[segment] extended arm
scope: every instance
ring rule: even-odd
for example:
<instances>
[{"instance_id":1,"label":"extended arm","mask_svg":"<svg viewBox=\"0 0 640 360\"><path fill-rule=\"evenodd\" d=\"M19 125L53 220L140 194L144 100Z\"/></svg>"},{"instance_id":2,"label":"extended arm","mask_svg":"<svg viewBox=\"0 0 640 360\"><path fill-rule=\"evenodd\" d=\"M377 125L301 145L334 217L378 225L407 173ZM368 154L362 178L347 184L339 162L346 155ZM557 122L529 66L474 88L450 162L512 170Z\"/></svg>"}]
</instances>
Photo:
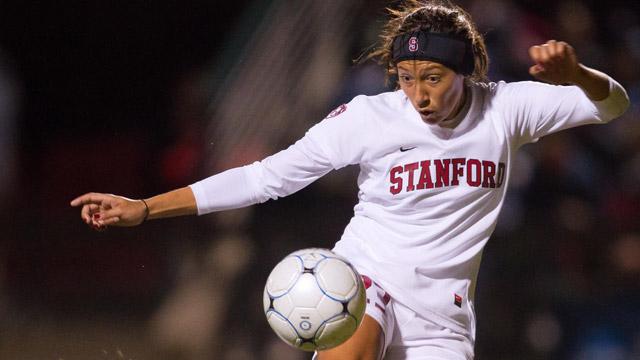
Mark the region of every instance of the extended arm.
<instances>
[{"instance_id":1,"label":"extended arm","mask_svg":"<svg viewBox=\"0 0 640 360\"><path fill-rule=\"evenodd\" d=\"M136 200L116 195L99 193L88 193L71 201L71 206L82 206L81 217L84 222L99 229L108 226L135 226L147 219L153 219L195 214L201 214L243 207L288 195L308 185L331 170L332 165L313 142L307 138L303 138L289 148L250 165L227 170L186 187L175 190L143 200Z\"/></svg>"},{"instance_id":2,"label":"extended arm","mask_svg":"<svg viewBox=\"0 0 640 360\"><path fill-rule=\"evenodd\" d=\"M196 213L196 202L192 191L188 186L143 200L136 200L116 195L99 193L87 193L71 201L71 206L82 206L81 217L84 222L98 228L106 226L133 226L138 225L146 219L152 219L194 214Z\"/></svg>"}]
</instances>

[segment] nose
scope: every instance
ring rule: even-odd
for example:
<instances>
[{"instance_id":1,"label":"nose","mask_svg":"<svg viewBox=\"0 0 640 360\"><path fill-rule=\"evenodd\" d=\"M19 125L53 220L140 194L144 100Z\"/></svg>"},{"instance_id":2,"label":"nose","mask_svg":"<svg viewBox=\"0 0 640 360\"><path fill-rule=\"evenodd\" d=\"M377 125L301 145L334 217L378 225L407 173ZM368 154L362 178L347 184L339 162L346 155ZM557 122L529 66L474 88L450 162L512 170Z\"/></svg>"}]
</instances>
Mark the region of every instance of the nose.
<instances>
[{"instance_id":1,"label":"nose","mask_svg":"<svg viewBox=\"0 0 640 360\"><path fill-rule=\"evenodd\" d=\"M416 88L415 99L416 105L420 108L425 108L429 106L430 102L430 97L427 90L427 86L422 84L418 81Z\"/></svg>"}]
</instances>

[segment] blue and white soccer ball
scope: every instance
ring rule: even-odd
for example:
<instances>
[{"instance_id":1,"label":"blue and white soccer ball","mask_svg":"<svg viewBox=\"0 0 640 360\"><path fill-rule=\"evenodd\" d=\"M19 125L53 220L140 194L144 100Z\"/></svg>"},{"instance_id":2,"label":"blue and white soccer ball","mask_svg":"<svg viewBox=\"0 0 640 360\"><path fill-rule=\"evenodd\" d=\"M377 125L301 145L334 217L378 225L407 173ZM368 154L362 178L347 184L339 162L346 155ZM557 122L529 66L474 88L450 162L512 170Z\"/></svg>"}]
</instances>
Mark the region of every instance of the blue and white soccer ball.
<instances>
[{"instance_id":1,"label":"blue and white soccer ball","mask_svg":"<svg viewBox=\"0 0 640 360\"><path fill-rule=\"evenodd\" d=\"M347 260L327 249L309 248L291 253L275 266L268 278L263 295L265 315L270 326L280 338L290 345L305 351L325 350L336 346L347 340L356 330L363 318L366 304L365 288L360 276Z\"/></svg>"}]
</instances>

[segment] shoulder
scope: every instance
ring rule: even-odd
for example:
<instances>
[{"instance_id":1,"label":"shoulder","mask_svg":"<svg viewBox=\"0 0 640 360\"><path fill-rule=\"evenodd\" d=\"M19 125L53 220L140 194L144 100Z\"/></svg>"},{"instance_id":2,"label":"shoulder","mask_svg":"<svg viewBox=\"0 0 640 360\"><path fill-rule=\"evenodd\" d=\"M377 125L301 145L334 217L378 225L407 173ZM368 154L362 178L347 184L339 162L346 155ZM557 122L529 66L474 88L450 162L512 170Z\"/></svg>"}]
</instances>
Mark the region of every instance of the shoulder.
<instances>
[{"instance_id":1,"label":"shoulder","mask_svg":"<svg viewBox=\"0 0 640 360\"><path fill-rule=\"evenodd\" d=\"M403 92L386 92L372 96L362 95L357 96L347 103L340 105L334 109L323 119L312 127L308 133L312 136L320 136L324 138L334 138L347 137L353 140L356 138L362 141L368 138L378 136L381 130L385 128L390 118L394 118L393 114L397 114L402 105Z\"/></svg>"},{"instance_id":2,"label":"shoulder","mask_svg":"<svg viewBox=\"0 0 640 360\"><path fill-rule=\"evenodd\" d=\"M385 92L375 95L371 96L358 96L365 99L372 104L376 104L383 105L391 107L396 107L400 105L405 97L404 92L400 90L393 91Z\"/></svg>"},{"instance_id":3,"label":"shoulder","mask_svg":"<svg viewBox=\"0 0 640 360\"><path fill-rule=\"evenodd\" d=\"M495 95L499 97L504 97L525 98L535 100L536 96L541 96L545 95L550 96L555 96L564 94L571 95L577 92L579 93L579 88L575 86L554 85L535 81L525 81L509 82L501 81L496 83L491 83L494 89Z\"/></svg>"},{"instance_id":4,"label":"shoulder","mask_svg":"<svg viewBox=\"0 0 640 360\"><path fill-rule=\"evenodd\" d=\"M369 96L361 95L354 98L349 102L337 107L327 115L324 119L313 126L307 132L303 141L313 147L318 148L331 159L332 166L337 169L349 164L353 164L361 162L364 155L371 146L379 141L386 124L381 120L397 109L402 102L397 93L393 92Z\"/></svg>"},{"instance_id":5,"label":"shoulder","mask_svg":"<svg viewBox=\"0 0 640 360\"><path fill-rule=\"evenodd\" d=\"M350 105L364 109L375 110L383 108L387 108L391 110L398 109L402 106L402 103L405 96L401 89L396 91L385 92L375 95L360 95L355 97L348 105Z\"/></svg>"},{"instance_id":6,"label":"shoulder","mask_svg":"<svg viewBox=\"0 0 640 360\"><path fill-rule=\"evenodd\" d=\"M394 91L392 92L386 92L372 96L364 95L360 95L353 98L350 102L340 105L334 109L325 117L324 121L334 122L335 121L345 120L354 121L370 119L377 114L382 114L389 111L393 112L401 108L404 95L401 91Z\"/></svg>"},{"instance_id":7,"label":"shoulder","mask_svg":"<svg viewBox=\"0 0 640 360\"><path fill-rule=\"evenodd\" d=\"M474 83L471 86L477 91L488 95L492 97L499 96L503 96L511 93L530 90L541 89L552 86L538 82L532 81L520 81L514 82L498 81L496 82Z\"/></svg>"},{"instance_id":8,"label":"shoulder","mask_svg":"<svg viewBox=\"0 0 640 360\"><path fill-rule=\"evenodd\" d=\"M499 82L479 83L472 84L474 88L483 95L485 105L500 108L516 106L544 106L551 101L559 101L568 97L579 95L579 88L572 86L566 86L552 85L535 81L521 81L513 82L497 81Z\"/></svg>"}]
</instances>

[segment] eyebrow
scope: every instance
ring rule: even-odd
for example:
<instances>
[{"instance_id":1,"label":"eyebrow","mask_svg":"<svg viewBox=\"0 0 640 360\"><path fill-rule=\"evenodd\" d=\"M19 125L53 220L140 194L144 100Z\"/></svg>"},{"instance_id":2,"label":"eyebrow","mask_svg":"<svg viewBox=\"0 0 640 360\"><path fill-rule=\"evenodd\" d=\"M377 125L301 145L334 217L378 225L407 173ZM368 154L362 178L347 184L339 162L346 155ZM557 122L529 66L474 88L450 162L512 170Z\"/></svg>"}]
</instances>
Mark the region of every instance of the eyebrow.
<instances>
[{"instance_id":1,"label":"eyebrow","mask_svg":"<svg viewBox=\"0 0 640 360\"><path fill-rule=\"evenodd\" d=\"M432 63L422 68L425 70L439 69L439 70L443 68L444 66L440 64L436 63ZM414 66L400 65L398 65L398 70L411 71L412 69L410 68L415 68Z\"/></svg>"}]
</instances>

